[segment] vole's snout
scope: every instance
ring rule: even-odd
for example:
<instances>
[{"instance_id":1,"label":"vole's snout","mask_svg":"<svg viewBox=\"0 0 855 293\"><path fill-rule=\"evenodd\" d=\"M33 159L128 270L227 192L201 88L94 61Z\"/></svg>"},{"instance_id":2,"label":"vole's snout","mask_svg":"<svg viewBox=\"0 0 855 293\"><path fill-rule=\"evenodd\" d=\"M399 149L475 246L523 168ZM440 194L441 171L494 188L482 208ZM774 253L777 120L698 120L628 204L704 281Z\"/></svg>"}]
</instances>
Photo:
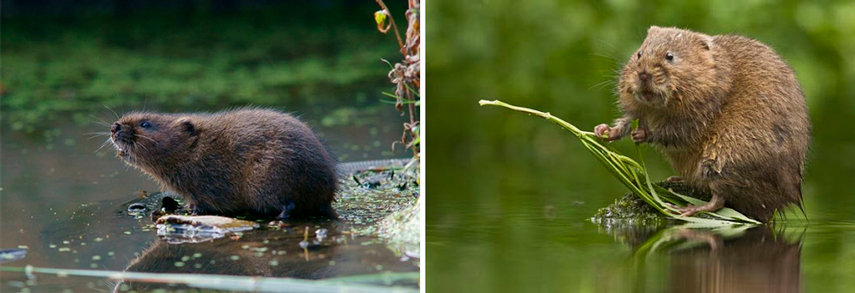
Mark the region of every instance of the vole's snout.
<instances>
[{"instance_id":1,"label":"vole's snout","mask_svg":"<svg viewBox=\"0 0 855 293\"><path fill-rule=\"evenodd\" d=\"M127 144L133 141L134 132L133 128L127 125L124 125L116 121L111 127L111 136L114 141Z\"/></svg>"},{"instance_id":2,"label":"vole's snout","mask_svg":"<svg viewBox=\"0 0 855 293\"><path fill-rule=\"evenodd\" d=\"M651 76L646 70L638 73L638 76L640 80L643 84L648 84L651 78Z\"/></svg>"}]
</instances>

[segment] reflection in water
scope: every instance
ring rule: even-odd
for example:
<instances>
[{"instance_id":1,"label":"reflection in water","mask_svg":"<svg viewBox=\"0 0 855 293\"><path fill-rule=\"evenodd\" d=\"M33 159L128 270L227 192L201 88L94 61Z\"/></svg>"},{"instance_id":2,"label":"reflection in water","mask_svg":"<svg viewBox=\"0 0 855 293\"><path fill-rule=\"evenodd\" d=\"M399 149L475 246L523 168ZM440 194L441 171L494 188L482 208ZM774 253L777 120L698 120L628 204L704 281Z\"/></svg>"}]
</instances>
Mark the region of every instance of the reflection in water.
<instances>
[{"instance_id":1,"label":"reflection in water","mask_svg":"<svg viewBox=\"0 0 855 293\"><path fill-rule=\"evenodd\" d=\"M666 228L646 239L637 239L639 244L634 246L636 260L641 262L648 256L658 253L663 253L669 256L670 270L670 292L801 292L800 260L802 240L801 236L792 239L785 234L783 229L775 230L773 226L738 226L707 228L701 228L683 225Z\"/></svg>"},{"instance_id":2,"label":"reflection in water","mask_svg":"<svg viewBox=\"0 0 855 293\"><path fill-rule=\"evenodd\" d=\"M401 272L412 271L417 268L418 260L414 259L403 261L388 261L392 259L400 259L382 245L375 245L363 238L342 234L343 224L337 221L327 221L318 223L297 223L280 229L268 227L263 229L246 232L239 236L227 237L199 243L170 244L163 236L142 252L140 256L130 261L126 271L131 272L158 273L183 273L298 278L303 279L323 279L344 276L372 274L380 272ZM180 288L173 285L132 282L119 283L115 289L132 290L150 290L158 288L169 288L173 290ZM322 233L315 232L325 230L330 235L325 237ZM305 239L308 228L308 243L301 244ZM416 287L417 283L410 284L395 284Z\"/></svg>"}]
</instances>

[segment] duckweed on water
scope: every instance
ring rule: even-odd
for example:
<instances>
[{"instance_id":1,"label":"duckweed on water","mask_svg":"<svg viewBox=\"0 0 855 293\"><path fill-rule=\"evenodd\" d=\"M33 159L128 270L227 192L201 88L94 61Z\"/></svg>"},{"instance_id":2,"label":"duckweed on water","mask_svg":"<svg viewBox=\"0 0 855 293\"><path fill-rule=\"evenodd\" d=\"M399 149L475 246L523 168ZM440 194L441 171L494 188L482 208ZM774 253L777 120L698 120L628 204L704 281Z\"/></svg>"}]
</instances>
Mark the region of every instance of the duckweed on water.
<instances>
[{"instance_id":1,"label":"duckweed on water","mask_svg":"<svg viewBox=\"0 0 855 293\"><path fill-rule=\"evenodd\" d=\"M400 211L410 206L416 201L418 194L417 178L415 174L398 169L394 170L371 171L373 170L355 172L352 176L342 179L341 184L344 191L333 205L343 220L357 224L371 224L394 212Z\"/></svg>"},{"instance_id":2,"label":"duckweed on water","mask_svg":"<svg viewBox=\"0 0 855 293\"><path fill-rule=\"evenodd\" d=\"M409 256L420 256L420 236L421 226L420 207L418 203L414 203L413 205L403 210L393 213L382 220L377 226L376 234L387 240L390 248L394 250L398 255L405 254Z\"/></svg>"},{"instance_id":3,"label":"duckweed on water","mask_svg":"<svg viewBox=\"0 0 855 293\"><path fill-rule=\"evenodd\" d=\"M418 194L419 190L417 173L399 168L388 170L372 170L356 172L347 179L343 179L342 184L347 192L342 194L335 206L342 218L354 223L369 225L355 230L351 232L361 235L375 235L385 239L388 247L398 255L419 255L420 217L419 219ZM373 244L373 241L365 241L362 245Z\"/></svg>"}]
</instances>

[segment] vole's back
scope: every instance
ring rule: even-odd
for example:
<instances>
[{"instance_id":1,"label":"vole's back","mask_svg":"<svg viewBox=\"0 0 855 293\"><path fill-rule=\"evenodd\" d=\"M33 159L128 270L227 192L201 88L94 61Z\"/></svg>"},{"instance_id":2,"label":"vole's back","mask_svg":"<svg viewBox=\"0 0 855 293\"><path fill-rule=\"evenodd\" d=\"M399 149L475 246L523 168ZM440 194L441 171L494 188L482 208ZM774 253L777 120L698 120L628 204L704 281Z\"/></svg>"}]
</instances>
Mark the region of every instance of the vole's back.
<instances>
[{"instance_id":1,"label":"vole's back","mask_svg":"<svg viewBox=\"0 0 855 293\"><path fill-rule=\"evenodd\" d=\"M769 219L775 211L790 203L801 204L801 182L805 159L810 141L810 127L804 95L792 69L769 47L746 37L727 35L713 37L714 49L726 52L722 55L730 59L732 87L722 104L718 117L711 126L702 151L700 166L693 177L702 183L723 189L728 198L729 205L750 216L760 219Z\"/></svg>"},{"instance_id":2,"label":"vole's back","mask_svg":"<svg viewBox=\"0 0 855 293\"><path fill-rule=\"evenodd\" d=\"M293 208L287 215L292 218L323 217L336 217L330 205L334 198L337 182L334 160L310 128L291 115L265 109L243 109L198 116L195 120L199 123L200 137L197 148L184 166L188 182L176 187L189 189L185 191L200 212L222 214L251 213L257 216L276 216L289 206Z\"/></svg>"}]
</instances>

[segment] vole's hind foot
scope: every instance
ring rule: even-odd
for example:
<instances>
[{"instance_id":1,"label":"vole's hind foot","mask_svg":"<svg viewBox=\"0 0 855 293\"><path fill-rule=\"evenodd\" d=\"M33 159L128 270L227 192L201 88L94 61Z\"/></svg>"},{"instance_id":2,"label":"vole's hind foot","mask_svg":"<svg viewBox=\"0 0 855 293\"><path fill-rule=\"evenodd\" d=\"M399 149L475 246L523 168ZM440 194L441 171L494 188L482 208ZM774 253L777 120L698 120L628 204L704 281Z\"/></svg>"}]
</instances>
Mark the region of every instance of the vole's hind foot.
<instances>
[{"instance_id":1,"label":"vole's hind foot","mask_svg":"<svg viewBox=\"0 0 855 293\"><path fill-rule=\"evenodd\" d=\"M683 177L679 176L671 176L667 178L666 177L666 181L671 182L681 182L685 180Z\"/></svg>"},{"instance_id":2,"label":"vole's hind foot","mask_svg":"<svg viewBox=\"0 0 855 293\"><path fill-rule=\"evenodd\" d=\"M723 197L719 195L714 193L712 197L708 203L703 205L697 206L692 205L685 207L678 207L671 205L673 207L679 212L681 213L681 217L689 217L701 212L714 212L724 207L725 201Z\"/></svg>"},{"instance_id":3,"label":"vole's hind foot","mask_svg":"<svg viewBox=\"0 0 855 293\"><path fill-rule=\"evenodd\" d=\"M275 218L278 220L289 220L291 211L293 211L295 207L295 203L292 201L288 201L290 202L285 205L283 205L282 210L282 212Z\"/></svg>"}]
</instances>

